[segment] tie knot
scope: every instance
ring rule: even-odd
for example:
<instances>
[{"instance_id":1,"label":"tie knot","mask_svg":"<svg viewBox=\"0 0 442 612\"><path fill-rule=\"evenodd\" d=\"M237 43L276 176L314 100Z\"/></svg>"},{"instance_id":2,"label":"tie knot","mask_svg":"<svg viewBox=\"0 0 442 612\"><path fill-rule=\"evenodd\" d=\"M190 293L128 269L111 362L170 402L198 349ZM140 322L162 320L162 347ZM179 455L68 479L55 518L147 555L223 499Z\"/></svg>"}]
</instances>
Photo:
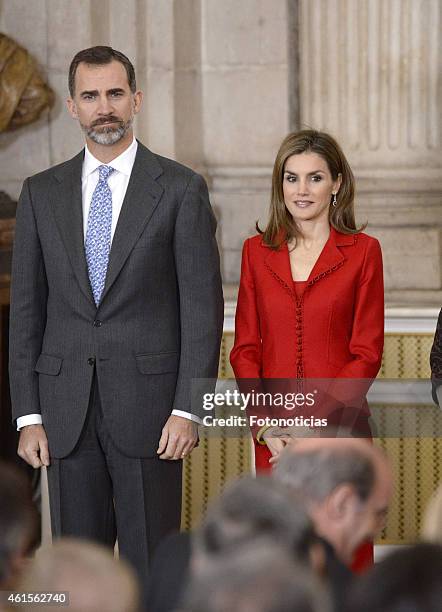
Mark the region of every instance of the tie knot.
<instances>
[{"instance_id":1,"label":"tie knot","mask_svg":"<svg viewBox=\"0 0 442 612\"><path fill-rule=\"evenodd\" d=\"M98 167L100 180L106 180L109 176L114 170L114 168L110 166L102 165Z\"/></svg>"}]
</instances>

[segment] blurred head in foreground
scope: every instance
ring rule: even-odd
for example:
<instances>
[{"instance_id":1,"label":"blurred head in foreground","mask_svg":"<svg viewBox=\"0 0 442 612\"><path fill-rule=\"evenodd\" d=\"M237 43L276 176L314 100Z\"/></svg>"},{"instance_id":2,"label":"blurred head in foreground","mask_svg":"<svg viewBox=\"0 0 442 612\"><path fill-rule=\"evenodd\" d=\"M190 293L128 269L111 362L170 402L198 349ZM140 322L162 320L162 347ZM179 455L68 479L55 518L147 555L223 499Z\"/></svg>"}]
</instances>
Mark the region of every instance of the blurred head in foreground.
<instances>
[{"instance_id":1,"label":"blurred head in foreground","mask_svg":"<svg viewBox=\"0 0 442 612\"><path fill-rule=\"evenodd\" d=\"M375 565L371 571L354 584L348 602L347 611L370 612L434 612L442 608L442 546L433 544L418 544L411 547L403 547L405 550L397 550Z\"/></svg>"},{"instance_id":2,"label":"blurred head in foreground","mask_svg":"<svg viewBox=\"0 0 442 612\"><path fill-rule=\"evenodd\" d=\"M392 478L390 466L384 453L378 448L363 439L341 438L326 439L322 438L299 439L284 451L274 471L274 478L292 488L304 505L313 522L317 533L331 544L337 556L345 563L350 563L356 548L366 540L371 540L377 535L384 525L392 490Z\"/></svg>"},{"instance_id":3,"label":"blurred head in foreground","mask_svg":"<svg viewBox=\"0 0 442 612\"><path fill-rule=\"evenodd\" d=\"M20 572L26 557L30 554L38 539L38 514L32 499L32 495L30 483L16 467L0 462L0 589L12 588Z\"/></svg>"},{"instance_id":4,"label":"blurred head in foreground","mask_svg":"<svg viewBox=\"0 0 442 612\"><path fill-rule=\"evenodd\" d=\"M241 548L245 544L260 538L267 538L285 548L292 558L311 564L320 572L321 568L316 565L321 563L318 540L308 515L294 497L289 488L266 477L255 478L246 476L229 485L220 497L209 509L203 523L195 533L193 540L192 571L197 572L219 557Z\"/></svg>"},{"instance_id":5,"label":"blurred head in foreground","mask_svg":"<svg viewBox=\"0 0 442 612\"><path fill-rule=\"evenodd\" d=\"M273 542L266 536L254 542L249 541L235 550L225 551L208 564L192 579L180 610L189 612L331 612L331 603L325 588L305 565L296 562L285 546L277 542Z\"/></svg>"},{"instance_id":6,"label":"blurred head in foreground","mask_svg":"<svg viewBox=\"0 0 442 612\"><path fill-rule=\"evenodd\" d=\"M138 586L132 569L123 561L114 559L113 554L107 549L99 545L80 540L67 538L58 540L51 546L40 549L26 571L19 585L20 591L42 591L46 592L65 591L69 592L69 605L66 609L70 612L139 612L139 599ZM40 611L51 611L55 607L38 605ZM36 607L31 604L22 608L24 612L31 611Z\"/></svg>"}]
</instances>

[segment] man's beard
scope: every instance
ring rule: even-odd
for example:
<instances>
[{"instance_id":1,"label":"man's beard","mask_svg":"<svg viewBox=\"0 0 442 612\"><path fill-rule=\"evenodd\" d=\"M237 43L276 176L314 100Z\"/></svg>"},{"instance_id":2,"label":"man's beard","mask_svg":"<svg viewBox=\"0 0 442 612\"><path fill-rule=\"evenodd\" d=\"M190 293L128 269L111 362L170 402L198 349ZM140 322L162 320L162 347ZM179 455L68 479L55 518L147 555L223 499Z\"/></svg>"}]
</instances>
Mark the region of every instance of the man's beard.
<instances>
[{"instance_id":1,"label":"man's beard","mask_svg":"<svg viewBox=\"0 0 442 612\"><path fill-rule=\"evenodd\" d=\"M120 141L126 134L131 127L133 122L133 117L130 117L127 122L125 122L114 116L109 116L93 123L91 126L87 126L80 123L82 129L86 136L94 142L101 145L113 145ZM106 125L102 125L110 122L114 122L116 126Z\"/></svg>"}]
</instances>

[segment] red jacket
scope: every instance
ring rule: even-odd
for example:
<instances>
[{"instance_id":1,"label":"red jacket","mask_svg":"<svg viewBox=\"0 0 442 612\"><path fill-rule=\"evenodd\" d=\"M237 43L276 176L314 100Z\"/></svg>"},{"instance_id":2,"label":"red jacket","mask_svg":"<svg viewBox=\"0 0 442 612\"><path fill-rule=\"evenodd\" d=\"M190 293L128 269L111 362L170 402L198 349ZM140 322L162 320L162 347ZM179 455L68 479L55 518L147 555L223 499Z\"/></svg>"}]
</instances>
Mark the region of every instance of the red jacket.
<instances>
[{"instance_id":1,"label":"red jacket","mask_svg":"<svg viewBox=\"0 0 442 612\"><path fill-rule=\"evenodd\" d=\"M236 378L375 378L380 367L383 348L384 326L384 300L382 258L380 246L376 239L365 234L345 235L331 228L330 236L310 275L302 298L298 299L294 290L287 244L276 251L264 245L259 235L244 241L241 276L236 315L235 340L230 359Z\"/></svg>"},{"instance_id":2,"label":"red jacket","mask_svg":"<svg viewBox=\"0 0 442 612\"><path fill-rule=\"evenodd\" d=\"M347 378L374 379L380 367L383 349L384 327L384 299L382 258L379 241L363 233L345 235L331 228L330 236L310 275L302 298L298 300L294 291L287 244L275 251L263 245L261 235L245 240L235 324L235 341L230 359L236 378ZM269 470L270 451L255 442L255 460L257 470ZM335 380L335 389L327 389L342 401L347 390ZM359 556L360 566L366 565L372 557L372 548L363 552Z\"/></svg>"}]
</instances>

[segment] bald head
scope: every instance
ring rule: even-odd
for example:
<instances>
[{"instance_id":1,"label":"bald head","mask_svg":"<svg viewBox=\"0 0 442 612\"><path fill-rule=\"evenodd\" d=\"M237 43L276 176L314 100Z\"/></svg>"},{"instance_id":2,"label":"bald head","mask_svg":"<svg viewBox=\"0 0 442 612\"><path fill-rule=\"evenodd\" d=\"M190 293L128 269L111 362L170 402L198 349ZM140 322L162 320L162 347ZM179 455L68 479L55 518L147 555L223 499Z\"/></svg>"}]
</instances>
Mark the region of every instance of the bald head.
<instances>
[{"instance_id":1,"label":"bald head","mask_svg":"<svg viewBox=\"0 0 442 612\"><path fill-rule=\"evenodd\" d=\"M30 564L22 579L19 589L24 591L69 592L69 612L75 612L136 612L138 608L138 585L133 571L125 562L114 559L112 552L99 545L85 541L65 538L56 541L52 546L40 549L35 558ZM38 607L42 612L45 610L52 611L52 605ZM29 611L34 607L29 603ZM28 610L25 606L24 612Z\"/></svg>"},{"instance_id":2,"label":"bald head","mask_svg":"<svg viewBox=\"0 0 442 612\"><path fill-rule=\"evenodd\" d=\"M353 486L361 500L366 500L371 493L377 480L384 477L390 478L390 469L387 457L381 449L364 439L348 438L303 438L288 446L281 455L280 460L274 471L274 475L276 479L289 485L305 499L318 502L323 500L338 486L345 483Z\"/></svg>"},{"instance_id":3,"label":"bald head","mask_svg":"<svg viewBox=\"0 0 442 612\"><path fill-rule=\"evenodd\" d=\"M375 537L384 524L392 489L392 479L390 465L384 452L365 439L345 438L309 438L298 440L284 450L274 471L274 477L290 487L304 504L315 526L316 531L331 543L343 561L349 562L355 549L364 541Z\"/></svg>"}]
</instances>

